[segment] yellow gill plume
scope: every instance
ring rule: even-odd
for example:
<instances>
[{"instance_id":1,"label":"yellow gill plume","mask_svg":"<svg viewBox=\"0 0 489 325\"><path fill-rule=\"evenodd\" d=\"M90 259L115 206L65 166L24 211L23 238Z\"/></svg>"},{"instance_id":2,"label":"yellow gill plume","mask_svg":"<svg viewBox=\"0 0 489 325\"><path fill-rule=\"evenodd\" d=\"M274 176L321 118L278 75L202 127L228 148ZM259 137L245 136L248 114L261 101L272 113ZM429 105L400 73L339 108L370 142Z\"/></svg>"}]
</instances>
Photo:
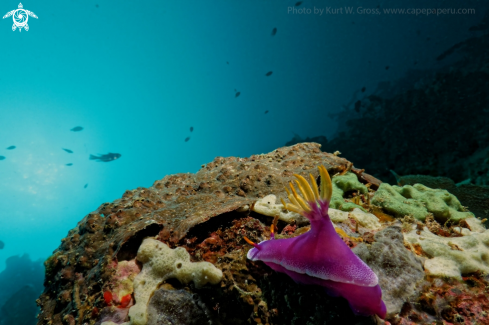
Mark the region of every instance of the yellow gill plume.
<instances>
[{"instance_id":1,"label":"yellow gill plume","mask_svg":"<svg viewBox=\"0 0 489 325\"><path fill-rule=\"evenodd\" d=\"M294 174L296 178L295 181L301 195L298 194L292 182L289 182L290 191L285 187L288 197L291 203L287 203L281 198L282 203L287 210L302 214L306 213L311 211L311 204L316 204L318 200L327 201L331 200L332 190L332 186L331 179L327 170L323 165L318 167L321 179L321 188L320 192L312 174L309 174L311 182L310 185L302 175Z\"/></svg>"}]
</instances>

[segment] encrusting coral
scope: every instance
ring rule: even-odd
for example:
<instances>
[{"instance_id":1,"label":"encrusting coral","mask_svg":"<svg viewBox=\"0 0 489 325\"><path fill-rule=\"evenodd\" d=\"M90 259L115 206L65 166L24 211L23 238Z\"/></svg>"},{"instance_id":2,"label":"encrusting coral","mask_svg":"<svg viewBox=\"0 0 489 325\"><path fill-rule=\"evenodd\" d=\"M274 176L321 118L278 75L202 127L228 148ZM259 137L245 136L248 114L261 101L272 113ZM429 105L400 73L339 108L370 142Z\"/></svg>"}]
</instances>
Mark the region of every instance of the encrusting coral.
<instances>
[{"instance_id":1,"label":"encrusting coral","mask_svg":"<svg viewBox=\"0 0 489 325\"><path fill-rule=\"evenodd\" d=\"M292 183L290 183L290 193L287 189L288 196L292 204L282 203L288 210L299 213L310 220L311 226L310 231L294 238L282 239L274 239L263 241L258 244L251 243L254 247L247 254L248 258L254 261L260 260L276 271L285 273L297 282L305 284L314 284L323 286L330 295L343 297L347 299L353 311L358 314L365 315L375 314L382 318L386 316L386 308L382 299L382 295L376 274L359 258L350 249L337 234L328 215L328 207L331 199L332 191L331 179L325 167L320 165L319 169L321 177L321 191L319 192L315 179L310 174L312 188L304 177L297 175L297 185L304 198L298 195Z\"/></svg>"}]
</instances>

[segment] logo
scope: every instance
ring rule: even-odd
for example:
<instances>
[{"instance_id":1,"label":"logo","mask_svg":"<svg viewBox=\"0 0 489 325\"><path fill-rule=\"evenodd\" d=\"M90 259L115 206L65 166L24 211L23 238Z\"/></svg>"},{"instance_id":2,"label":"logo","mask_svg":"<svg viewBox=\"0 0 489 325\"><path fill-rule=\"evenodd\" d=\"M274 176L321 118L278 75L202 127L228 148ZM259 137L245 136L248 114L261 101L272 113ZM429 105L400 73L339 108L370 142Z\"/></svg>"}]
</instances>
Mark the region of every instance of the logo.
<instances>
[{"instance_id":1,"label":"logo","mask_svg":"<svg viewBox=\"0 0 489 325\"><path fill-rule=\"evenodd\" d=\"M18 28L20 33L23 27L27 32L29 29L29 27L27 23L28 21L28 16L30 16L37 19L38 18L33 12L26 10L23 9L23 5L19 2L18 9L10 11L10 12L3 16L3 20L4 19L8 17L13 16L13 20L14 24L12 26L12 30L15 31L17 27Z\"/></svg>"}]
</instances>

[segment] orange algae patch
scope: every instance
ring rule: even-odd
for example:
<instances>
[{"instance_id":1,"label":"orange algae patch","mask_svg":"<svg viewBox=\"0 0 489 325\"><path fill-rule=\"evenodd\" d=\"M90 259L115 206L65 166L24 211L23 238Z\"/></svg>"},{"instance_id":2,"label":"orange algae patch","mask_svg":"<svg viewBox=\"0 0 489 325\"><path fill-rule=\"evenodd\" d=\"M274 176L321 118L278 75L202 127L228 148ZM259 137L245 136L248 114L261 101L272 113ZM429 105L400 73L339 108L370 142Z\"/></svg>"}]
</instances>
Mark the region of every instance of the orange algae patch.
<instances>
[{"instance_id":1,"label":"orange algae patch","mask_svg":"<svg viewBox=\"0 0 489 325\"><path fill-rule=\"evenodd\" d=\"M373 206L371 213L375 215L379 220L382 223L392 222L396 220L395 218L383 212L380 208L374 207Z\"/></svg>"}]
</instances>

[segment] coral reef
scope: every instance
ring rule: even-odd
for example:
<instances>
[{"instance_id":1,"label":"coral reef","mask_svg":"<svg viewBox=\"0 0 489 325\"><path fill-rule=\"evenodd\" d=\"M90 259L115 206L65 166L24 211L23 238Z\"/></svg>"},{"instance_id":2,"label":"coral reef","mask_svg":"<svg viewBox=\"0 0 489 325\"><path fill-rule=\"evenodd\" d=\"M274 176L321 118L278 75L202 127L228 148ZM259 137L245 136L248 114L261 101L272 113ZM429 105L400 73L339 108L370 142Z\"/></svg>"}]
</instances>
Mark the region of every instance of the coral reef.
<instances>
[{"instance_id":1,"label":"coral reef","mask_svg":"<svg viewBox=\"0 0 489 325\"><path fill-rule=\"evenodd\" d=\"M396 81L388 81L380 83L377 91L362 98L357 98L338 112L330 115L340 127L334 138L316 137L323 145L322 150L329 152L340 151L344 157L365 169L371 174L382 180L395 182L389 170L393 169L401 175L425 175L450 177L457 183L468 180L474 185L489 186L489 117L487 105L487 90L489 86L489 37L486 14L484 22L476 24L471 30L471 38L455 45L436 58L441 62L447 57L453 55L454 63L447 66L439 65L436 71L409 70L404 78ZM480 218L489 218L489 202L476 212L474 205L478 200L467 202L456 193L452 193L466 206ZM286 144L291 145L304 140L296 136ZM357 112L352 106L358 100L360 104ZM478 193L473 189L472 194Z\"/></svg>"},{"instance_id":2,"label":"coral reef","mask_svg":"<svg viewBox=\"0 0 489 325\"><path fill-rule=\"evenodd\" d=\"M144 240L149 237L166 251L186 253L188 265L205 262L223 273L218 284L196 285L193 281L162 276L163 283L152 289L153 295L145 305L148 325L169 322L177 324L190 324L189 317L201 324L267 324L271 325L304 324L382 324L381 320L373 316L366 317L354 315L345 299L330 296L319 286L297 284L286 275L274 271L263 262L246 260L251 246L243 238L259 243L272 237L272 228L276 240L297 237L311 231L308 224L292 218L286 222L272 217L283 211L283 206L263 199L272 193L277 201L288 197L283 185L293 180L294 173L305 177L310 173L318 180L317 166L324 165L331 175L353 177L367 189L364 193L357 189L343 191L341 201L359 206L352 211L328 210L338 235L377 275L388 310L387 321L393 324L407 324L413 320L453 322L461 317L467 321L485 320L484 309L487 305L482 287L489 285L480 268L474 268L474 273L462 273L462 279L457 281L426 274L420 266L431 258L419 243L404 246L403 238L428 229L433 235L451 241L470 236L483 236L486 230L477 219L469 218L450 224L440 222L430 215L422 221L406 215L402 218L371 203L381 182L343 158L321 151L318 144L303 143L290 147L279 148L270 153L243 158L217 158L194 174L168 175L150 187L126 191L120 200L104 204L81 220L62 241L60 246L46 262L45 289L38 301L41 309L37 325L118 325L130 323L129 311L138 300L136 284L145 267L151 262L138 253ZM469 298L476 302L465 315L463 309ZM460 295L443 294L442 289L460 291ZM257 202L263 203L262 210L255 208Z\"/></svg>"},{"instance_id":3,"label":"coral reef","mask_svg":"<svg viewBox=\"0 0 489 325\"><path fill-rule=\"evenodd\" d=\"M43 269L42 260L32 261L27 254L20 256L12 256L6 259L6 269L0 273L0 324L3 325L17 324L22 325L28 325L33 324L36 320L36 315L39 310L36 306L35 301L43 289L44 270Z\"/></svg>"}]
</instances>

